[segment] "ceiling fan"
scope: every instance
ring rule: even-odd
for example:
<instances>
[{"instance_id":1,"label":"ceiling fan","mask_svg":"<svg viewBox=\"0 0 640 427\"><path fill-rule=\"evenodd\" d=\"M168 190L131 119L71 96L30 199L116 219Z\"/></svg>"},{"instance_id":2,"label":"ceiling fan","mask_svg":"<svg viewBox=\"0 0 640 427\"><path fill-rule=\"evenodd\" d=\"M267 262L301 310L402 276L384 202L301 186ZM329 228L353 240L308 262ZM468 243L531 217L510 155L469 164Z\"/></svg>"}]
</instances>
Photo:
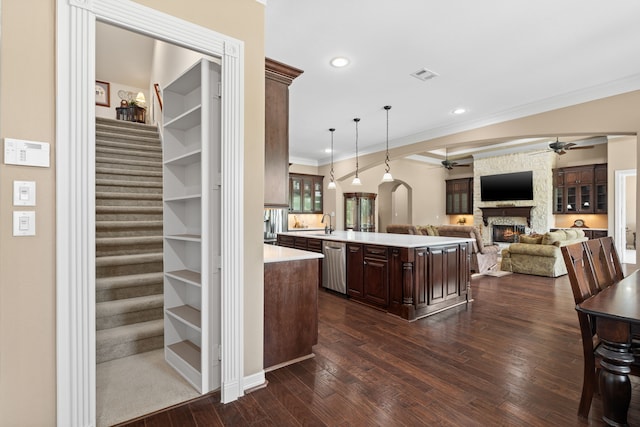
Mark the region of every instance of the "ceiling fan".
<instances>
[{"instance_id":1,"label":"ceiling fan","mask_svg":"<svg viewBox=\"0 0 640 427\"><path fill-rule=\"evenodd\" d=\"M556 141L549 144L549 149L560 155L564 155L569 150L586 149L590 149L594 147L593 145L585 146L579 146L572 142L560 142L558 137Z\"/></svg>"},{"instance_id":2,"label":"ceiling fan","mask_svg":"<svg viewBox=\"0 0 640 427\"><path fill-rule=\"evenodd\" d=\"M448 159L448 151L446 151L445 158L445 160L441 161L442 166L447 169L451 170L455 167L468 167L471 165L467 164L459 164L458 162L452 161Z\"/></svg>"}]
</instances>

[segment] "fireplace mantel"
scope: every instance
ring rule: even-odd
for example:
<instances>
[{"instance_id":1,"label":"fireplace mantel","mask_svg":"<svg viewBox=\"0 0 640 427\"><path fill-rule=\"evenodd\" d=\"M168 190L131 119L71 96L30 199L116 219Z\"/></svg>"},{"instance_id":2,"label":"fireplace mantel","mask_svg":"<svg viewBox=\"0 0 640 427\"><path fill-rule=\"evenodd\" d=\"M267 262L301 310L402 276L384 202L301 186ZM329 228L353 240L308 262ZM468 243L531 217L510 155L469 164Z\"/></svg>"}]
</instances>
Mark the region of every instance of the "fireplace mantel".
<instances>
[{"instance_id":1,"label":"fireplace mantel","mask_svg":"<svg viewBox=\"0 0 640 427\"><path fill-rule=\"evenodd\" d=\"M482 211L482 217L484 225L488 227L488 217L522 217L526 218L527 226L531 227L530 223L531 219L531 209L535 206L500 206L498 207L482 207L478 208Z\"/></svg>"}]
</instances>

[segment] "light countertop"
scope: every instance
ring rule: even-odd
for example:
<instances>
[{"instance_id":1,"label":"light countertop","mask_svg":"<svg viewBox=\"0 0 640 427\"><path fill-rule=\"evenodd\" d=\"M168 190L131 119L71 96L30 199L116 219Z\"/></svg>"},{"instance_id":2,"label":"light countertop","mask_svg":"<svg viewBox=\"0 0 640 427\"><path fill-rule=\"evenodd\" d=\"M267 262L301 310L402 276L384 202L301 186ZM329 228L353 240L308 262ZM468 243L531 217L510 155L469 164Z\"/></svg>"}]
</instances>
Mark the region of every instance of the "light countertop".
<instances>
[{"instance_id":1,"label":"light countertop","mask_svg":"<svg viewBox=\"0 0 640 427\"><path fill-rule=\"evenodd\" d=\"M440 236L410 235L386 233L343 231L335 231L329 235L316 231L303 232L287 232L278 234L293 236L303 236L327 240L351 242L368 244L386 246L412 248L433 246L449 244L472 242L471 238L446 237Z\"/></svg>"},{"instance_id":2,"label":"light countertop","mask_svg":"<svg viewBox=\"0 0 640 427\"><path fill-rule=\"evenodd\" d=\"M313 252L273 245L265 244L264 247L264 263L271 263L291 261L314 259L323 258L324 254Z\"/></svg>"}]
</instances>

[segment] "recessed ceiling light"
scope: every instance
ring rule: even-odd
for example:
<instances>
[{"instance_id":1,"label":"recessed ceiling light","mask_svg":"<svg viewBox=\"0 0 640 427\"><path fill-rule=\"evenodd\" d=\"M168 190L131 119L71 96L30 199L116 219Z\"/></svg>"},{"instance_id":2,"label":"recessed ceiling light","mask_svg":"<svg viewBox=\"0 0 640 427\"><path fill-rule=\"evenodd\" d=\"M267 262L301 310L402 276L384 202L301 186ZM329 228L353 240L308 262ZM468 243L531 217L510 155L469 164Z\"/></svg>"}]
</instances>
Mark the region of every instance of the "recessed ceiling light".
<instances>
[{"instance_id":1,"label":"recessed ceiling light","mask_svg":"<svg viewBox=\"0 0 640 427\"><path fill-rule=\"evenodd\" d=\"M334 57L330 62L330 63L333 67L340 68L347 66L350 62L348 58L344 57Z\"/></svg>"},{"instance_id":2,"label":"recessed ceiling light","mask_svg":"<svg viewBox=\"0 0 640 427\"><path fill-rule=\"evenodd\" d=\"M466 113L468 111L464 108L460 107L455 109L452 111L452 114L459 115Z\"/></svg>"},{"instance_id":3,"label":"recessed ceiling light","mask_svg":"<svg viewBox=\"0 0 640 427\"><path fill-rule=\"evenodd\" d=\"M327 148L323 151L326 153L330 153L332 152L331 148Z\"/></svg>"}]
</instances>

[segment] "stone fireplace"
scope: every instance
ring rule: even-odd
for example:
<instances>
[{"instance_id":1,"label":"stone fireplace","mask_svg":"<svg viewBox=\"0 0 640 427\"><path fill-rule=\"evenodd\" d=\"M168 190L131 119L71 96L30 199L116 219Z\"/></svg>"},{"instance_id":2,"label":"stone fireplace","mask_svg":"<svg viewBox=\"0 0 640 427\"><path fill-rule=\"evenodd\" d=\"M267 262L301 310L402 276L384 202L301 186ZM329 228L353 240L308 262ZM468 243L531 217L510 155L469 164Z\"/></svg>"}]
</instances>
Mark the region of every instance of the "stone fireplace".
<instances>
[{"instance_id":1,"label":"stone fireplace","mask_svg":"<svg viewBox=\"0 0 640 427\"><path fill-rule=\"evenodd\" d=\"M518 242L520 235L525 233L525 225L502 225L496 224L492 226L492 242L509 243L514 243Z\"/></svg>"},{"instance_id":2,"label":"stone fireplace","mask_svg":"<svg viewBox=\"0 0 640 427\"><path fill-rule=\"evenodd\" d=\"M506 226L520 234L536 232L541 233L546 232L554 224L552 207L553 191L553 176L552 171L556 163L556 154L551 151L540 153L521 153L490 157L474 156L474 188L473 192L474 224L482 228L483 241L500 242L501 237L496 238L494 234L494 226ZM480 182L481 176L524 171L531 170L533 174L533 194L534 200L519 201L485 202L481 201ZM514 212L509 208L530 209L530 218L520 212ZM483 214L482 208L489 208L490 214ZM494 213L505 209L504 216Z\"/></svg>"}]
</instances>

